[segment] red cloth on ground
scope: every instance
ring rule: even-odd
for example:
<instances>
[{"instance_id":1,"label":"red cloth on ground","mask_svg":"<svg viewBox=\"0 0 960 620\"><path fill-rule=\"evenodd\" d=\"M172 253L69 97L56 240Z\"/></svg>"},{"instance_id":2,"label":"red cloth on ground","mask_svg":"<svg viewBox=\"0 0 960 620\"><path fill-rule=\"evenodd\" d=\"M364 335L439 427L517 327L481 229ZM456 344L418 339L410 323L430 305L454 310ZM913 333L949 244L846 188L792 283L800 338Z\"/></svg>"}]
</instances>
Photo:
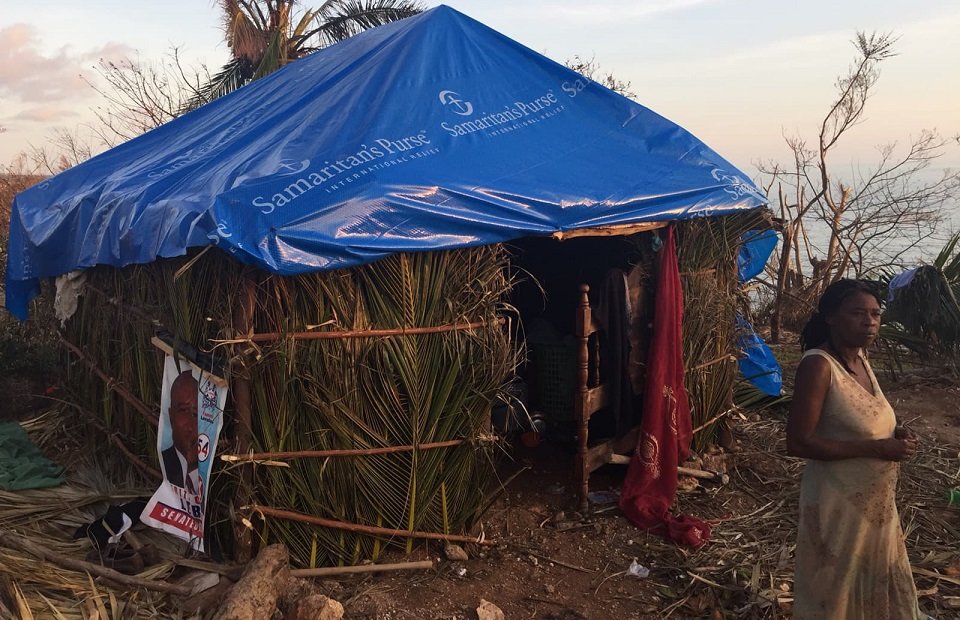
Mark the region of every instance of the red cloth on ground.
<instances>
[{"instance_id":1,"label":"red cloth on ground","mask_svg":"<svg viewBox=\"0 0 960 620\"><path fill-rule=\"evenodd\" d=\"M630 463L620 496L619 506L630 522L639 527L668 538L678 543L699 547L709 539L710 525L690 516L675 517L668 512L677 488L677 467L689 454L692 426L688 397L684 385L684 370L682 344L683 296L678 268L673 226L667 230L666 240L660 252L654 314L654 329L648 359L639 444Z\"/></svg>"}]
</instances>

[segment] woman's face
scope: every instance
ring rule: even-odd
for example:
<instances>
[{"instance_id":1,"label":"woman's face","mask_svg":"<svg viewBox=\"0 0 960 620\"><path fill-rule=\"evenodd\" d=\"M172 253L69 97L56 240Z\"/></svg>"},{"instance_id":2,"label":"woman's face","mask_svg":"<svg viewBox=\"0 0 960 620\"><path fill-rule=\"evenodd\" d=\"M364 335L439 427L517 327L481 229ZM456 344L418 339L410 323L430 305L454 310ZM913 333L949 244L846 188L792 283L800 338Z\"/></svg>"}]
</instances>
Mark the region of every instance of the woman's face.
<instances>
[{"instance_id":1,"label":"woman's face","mask_svg":"<svg viewBox=\"0 0 960 620\"><path fill-rule=\"evenodd\" d=\"M880 324L881 310L877 299L871 294L864 292L856 292L845 299L841 306L825 319L830 329L832 341L838 346L855 347L867 347L876 339Z\"/></svg>"}]
</instances>

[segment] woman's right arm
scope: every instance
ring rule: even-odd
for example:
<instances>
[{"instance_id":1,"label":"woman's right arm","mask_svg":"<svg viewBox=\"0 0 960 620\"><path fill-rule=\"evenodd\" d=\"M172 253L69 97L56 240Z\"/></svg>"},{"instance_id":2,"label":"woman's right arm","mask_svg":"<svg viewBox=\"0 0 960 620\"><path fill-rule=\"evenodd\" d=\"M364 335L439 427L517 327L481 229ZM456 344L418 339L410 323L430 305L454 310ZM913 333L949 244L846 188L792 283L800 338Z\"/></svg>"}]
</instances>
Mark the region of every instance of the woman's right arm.
<instances>
[{"instance_id":1,"label":"woman's right arm","mask_svg":"<svg viewBox=\"0 0 960 620\"><path fill-rule=\"evenodd\" d=\"M815 432L831 381L831 370L829 362L820 355L812 355L802 360L797 370L793 397L787 425L787 451L790 455L809 459L829 461L863 457L899 461L912 454L916 446L916 439L834 440L818 437Z\"/></svg>"}]
</instances>

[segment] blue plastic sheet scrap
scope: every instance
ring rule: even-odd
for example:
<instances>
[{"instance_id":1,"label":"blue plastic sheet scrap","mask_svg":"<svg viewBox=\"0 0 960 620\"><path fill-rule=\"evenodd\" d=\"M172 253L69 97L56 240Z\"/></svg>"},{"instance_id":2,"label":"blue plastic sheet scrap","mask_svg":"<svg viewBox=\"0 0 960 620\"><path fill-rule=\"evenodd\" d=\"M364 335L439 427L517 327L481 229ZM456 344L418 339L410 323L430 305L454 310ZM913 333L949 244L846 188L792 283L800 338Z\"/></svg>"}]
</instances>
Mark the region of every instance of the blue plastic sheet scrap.
<instances>
[{"instance_id":1,"label":"blue plastic sheet scrap","mask_svg":"<svg viewBox=\"0 0 960 620\"><path fill-rule=\"evenodd\" d=\"M737 345L743 354L738 361L740 371L742 376L765 394L773 397L780 396L782 391L782 370L771 349L757 333L751 323L738 314L736 320L738 335ZM776 247L780 236L772 229L746 231L742 236L740 249L737 258L739 282L744 283L762 273L769 258Z\"/></svg>"},{"instance_id":2,"label":"blue plastic sheet scrap","mask_svg":"<svg viewBox=\"0 0 960 620\"><path fill-rule=\"evenodd\" d=\"M430 251L488 244L585 228L723 215L762 207L767 201L744 173L677 124L448 7L441 7L365 32L293 62L281 69L18 194L11 210L6 307L23 319L40 279L99 264L121 266L184 255L189 248L216 245L240 261L282 275L356 266L399 252Z\"/></svg>"},{"instance_id":3,"label":"blue plastic sheet scrap","mask_svg":"<svg viewBox=\"0 0 960 620\"><path fill-rule=\"evenodd\" d=\"M739 282L746 282L762 273L769 258L779 241L779 234L771 229L751 230L742 235L740 248L737 258Z\"/></svg>"},{"instance_id":4,"label":"blue plastic sheet scrap","mask_svg":"<svg viewBox=\"0 0 960 620\"><path fill-rule=\"evenodd\" d=\"M11 491L52 487L63 483L62 468L46 457L32 441L24 429L15 422L0 423L0 489Z\"/></svg>"},{"instance_id":5,"label":"blue plastic sheet scrap","mask_svg":"<svg viewBox=\"0 0 960 620\"><path fill-rule=\"evenodd\" d=\"M751 323L738 313L736 319L736 324L738 333L737 344L743 354L738 361L739 369L743 377L765 394L772 397L780 396L782 392L782 370L772 351L762 338L756 333Z\"/></svg>"}]
</instances>

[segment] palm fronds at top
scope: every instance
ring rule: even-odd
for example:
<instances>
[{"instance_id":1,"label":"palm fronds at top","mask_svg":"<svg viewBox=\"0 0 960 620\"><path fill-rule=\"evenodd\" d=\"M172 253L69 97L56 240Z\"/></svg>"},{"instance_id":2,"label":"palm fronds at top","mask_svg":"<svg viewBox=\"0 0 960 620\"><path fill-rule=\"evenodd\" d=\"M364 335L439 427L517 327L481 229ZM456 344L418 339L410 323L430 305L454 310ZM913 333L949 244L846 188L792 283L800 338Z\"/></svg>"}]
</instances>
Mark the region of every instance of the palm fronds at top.
<instances>
[{"instance_id":1,"label":"palm fronds at top","mask_svg":"<svg viewBox=\"0 0 960 620\"><path fill-rule=\"evenodd\" d=\"M232 57L187 104L184 111L188 111L235 90L245 84L273 72L292 61L369 29L414 15L422 11L423 7L419 2L408 0L326 0L319 8L297 10L298 0L218 0L223 16L226 41Z\"/></svg>"},{"instance_id":2,"label":"palm fronds at top","mask_svg":"<svg viewBox=\"0 0 960 620\"><path fill-rule=\"evenodd\" d=\"M302 35L303 40L316 39L315 49L320 48L342 41L363 31L411 16L422 11L424 7L419 2L407 0L327 0L313 13L314 28ZM311 52L312 48L305 48Z\"/></svg>"}]
</instances>

